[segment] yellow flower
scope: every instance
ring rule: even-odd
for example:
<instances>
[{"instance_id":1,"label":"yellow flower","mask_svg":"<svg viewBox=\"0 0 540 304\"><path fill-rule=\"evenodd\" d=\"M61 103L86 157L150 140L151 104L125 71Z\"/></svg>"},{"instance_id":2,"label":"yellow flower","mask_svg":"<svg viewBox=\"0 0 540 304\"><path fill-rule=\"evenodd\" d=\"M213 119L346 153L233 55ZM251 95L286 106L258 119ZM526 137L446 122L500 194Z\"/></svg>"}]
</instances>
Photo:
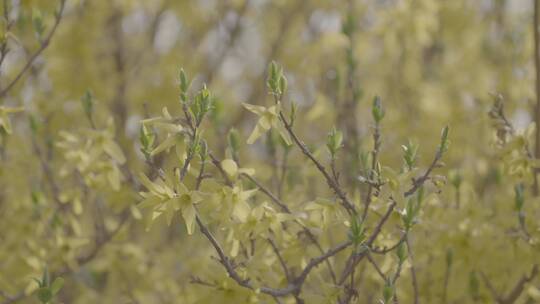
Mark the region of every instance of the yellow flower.
<instances>
[{"instance_id":1,"label":"yellow flower","mask_svg":"<svg viewBox=\"0 0 540 304\"><path fill-rule=\"evenodd\" d=\"M2 106L0 106L0 128L2 128L6 131L7 135L12 133L12 128L10 120L8 116L8 114L13 113L15 113L23 111L25 109L22 107L17 107L13 108Z\"/></svg>"},{"instance_id":2,"label":"yellow flower","mask_svg":"<svg viewBox=\"0 0 540 304\"><path fill-rule=\"evenodd\" d=\"M173 178L165 180L159 179L153 182L145 175L140 173L140 181L149 191L140 193L144 200L137 206L143 209L150 209L146 215L147 230L149 229L153 221L165 213L167 224L170 225L173 217L176 212L180 212L184 220L188 234L192 234L194 229L196 214L196 210L194 205L201 201L201 197L195 192L190 190L176 178Z\"/></svg>"},{"instance_id":3,"label":"yellow flower","mask_svg":"<svg viewBox=\"0 0 540 304\"><path fill-rule=\"evenodd\" d=\"M252 144L261 136L266 132L272 128L274 128L278 131L280 135L287 145L291 145L292 143L289 135L279 118L279 114L281 109L280 103L270 107L266 108L266 107L247 104L244 103L243 106L248 110L259 116L259 120L247 141L248 144Z\"/></svg>"}]
</instances>

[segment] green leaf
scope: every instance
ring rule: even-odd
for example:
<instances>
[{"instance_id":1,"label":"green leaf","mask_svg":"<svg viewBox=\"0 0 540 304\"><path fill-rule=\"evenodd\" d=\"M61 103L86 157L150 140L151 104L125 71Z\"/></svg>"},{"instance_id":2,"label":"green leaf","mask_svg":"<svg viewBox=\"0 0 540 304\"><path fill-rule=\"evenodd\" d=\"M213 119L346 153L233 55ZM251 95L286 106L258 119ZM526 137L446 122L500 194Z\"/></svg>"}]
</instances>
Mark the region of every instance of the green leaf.
<instances>
[{"instance_id":1,"label":"green leaf","mask_svg":"<svg viewBox=\"0 0 540 304\"><path fill-rule=\"evenodd\" d=\"M59 277L55 279L51 286L51 292L53 296L57 294L60 291L64 284L64 279L60 277Z\"/></svg>"},{"instance_id":2,"label":"green leaf","mask_svg":"<svg viewBox=\"0 0 540 304\"><path fill-rule=\"evenodd\" d=\"M447 126L445 126L441 132L441 138L439 148L439 152L442 153L446 152L448 148L449 144L448 136L449 132L449 127Z\"/></svg>"},{"instance_id":3,"label":"green leaf","mask_svg":"<svg viewBox=\"0 0 540 304\"><path fill-rule=\"evenodd\" d=\"M398 246L396 252L396 254L399 260L399 264L403 264L403 263L406 259L407 258L407 254L405 246L405 242L401 242Z\"/></svg>"},{"instance_id":4,"label":"green leaf","mask_svg":"<svg viewBox=\"0 0 540 304\"><path fill-rule=\"evenodd\" d=\"M334 127L327 137L327 143L326 145L328 150L332 157L333 158L334 158L339 149L342 147L343 138L343 134Z\"/></svg>"},{"instance_id":5,"label":"green leaf","mask_svg":"<svg viewBox=\"0 0 540 304\"><path fill-rule=\"evenodd\" d=\"M42 14L40 10L36 8L33 8L32 13L32 23L34 30L38 36L40 38L41 38L44 32L45 28L43 23L43 19Z\"/></svg>"},{"instance_id":6,"label":"green leaf","mask_svg":"<svg viewBox=\"0 0 540 304\"><path fill-rule=\"evenodd\" d=\"M386 304L389 304L392 299L394 295L394 288L393 284L389 281L388 280L383 288L383 297L384 301L382 301Z\"/></svg>"},{"instance_id":7,"label":"green leaf","mask_svg":"<svg viewBox=\"0 0 540 304\"><path fill-rule=\"evenodd\" d=\"M52 299L53 295L51 291L48 287L42 287L37 290L37 296L40 301L45 304L50 302L49 301Z\"/></svg>"},{"instance_id":8,"label":"green leaf","mask_svg":"<svg viewBox=\"0 0 540 304\"><path fill-rule=\"evenodd\" d=\"M84 112L88 119L91 119L93 111L93 95L91 91L90 90L86 90L85 94L81 97L81 101Z\"/></svg>"},{"instance_id":9,"label":"green leaf","mask_svg":"<svg viewBox=\"0 0 540 304\"><path fill-rule=\"evenodd\" d=\"M378 123L384 118L385 112L382 106L381 98L379 96L375 96L373 101L372 110L372 115L375 122Z\"/></svg>"}]
</instances>

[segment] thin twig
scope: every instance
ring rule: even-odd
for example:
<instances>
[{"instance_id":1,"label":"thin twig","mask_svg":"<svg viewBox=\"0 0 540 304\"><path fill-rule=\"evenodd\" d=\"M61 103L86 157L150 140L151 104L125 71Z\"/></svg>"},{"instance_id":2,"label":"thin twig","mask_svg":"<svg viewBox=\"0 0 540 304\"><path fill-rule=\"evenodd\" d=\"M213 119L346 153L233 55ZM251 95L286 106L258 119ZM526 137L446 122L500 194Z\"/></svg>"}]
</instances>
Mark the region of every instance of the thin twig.
<instances>
[{"instance_id":1,"label":"thin twig","mask_svg":"<svg viewBox=\"0 0 540 304\"><path fill-rule=\"evenodd\" d=\"M329 186L336 194L341 200L346 210L351 214L356 214L356 210L354 206L345 193L337 183L331 176L327 171L325 167L321 164L309 150L305 144L301 141L293 130L291 124L288 123L282 111L281 113L280 111L279 116L286 129L288 133L301 151L307 157L314 163L317 168L325 178Z\"/></svg>"},{"instance_id":2,"label":"thin twig","mask_svg":"<svg viewBox=\"0 0 540 304\"><path fill-rule=\"evenodd\" d=\"M65 6L66 0L60 0L60 8L58 12L55 17L55 22L50 32L41 43L39 48L31 55L29 59L23 67L17 74L13 80L4 88L0 90L0 98L5 96L12 88L22 77L27 70L31 67L33 63L40 54L49 46L50 42L58 27L62 18Z\"/></svg>"},{"instance_id":3,"label":"thin twig","mask_svg":"<svg viewBox=\"0 0 540 304\"><path fill-rule=\"evenodd\" d=\"M288 267L287 266L285 261L280 253L280 252L275 243L271 238L269 238L267 239L273 249L274 252L278 258L279 261L282 267L287 280L289 283L291 280L291 278Z\"/></svg>"},{"instance_id":4,"label":"thin twig","mask_svg":"<svg viewBox=\"0 0 540 304\"><path fill-rule=\"evenodd\" d=\"M405 243L407 246L408 253L411 266L410 268L412 280L414 299L414 304L418 304L419 302L419 291L417 279L416 270L414 264L414 256L412 250L412 248L410 244L408 234L405 238Z\"/></svg>"},{"instance_id":5,"label":"thin twig","mask_svg":"<svg viewBox=\"0 0 540 304\"><path fill-rule=\"evenodd\" d=\"M536 86L536 103L535 116L534 121L536 122L536 126L540 126L540 44L540 34L539 30L540 24L540 9L539 0L534 0L533 28L534 44L534 58L536 78L535 84ZM540 127L536 127L535 156L536 159L540 159ZM535 196L539 195L538 175L538 171L536 169L534 176L534 182L533 191Z\"/></svg>"},{"instance_id":6,"label":"thin twig","mask_svg":"<svg viewBox=\"0 0 540 304\"><path fill-rule=\"evenodd\" d=\"M376 263L371 255L371 254L368 253L366 256L371 265L375 268L376 271L383 280L385 281L387 280L386 276L382 271L378 265Z\"/></svg>"},{"instance_id":7,"label":"thin twig","mask_svg":"<svg viewBox=\"0 0 540 304\"><path fill-rule=\"evenodd\" d=\"M380 150L381 142L380 126L379 121L375 123L374 131L373 135L374 145L372 153L372 160L371 169L369 177L369 180L373 180L375 176L378 160L378 155ZM369 184L366 196L363 200L366 202L364 208L362 216L362 221L365 221L369 211L369 207L372 201L372 194L374 187L372 184Z\"/></svg>"}]
</instances>

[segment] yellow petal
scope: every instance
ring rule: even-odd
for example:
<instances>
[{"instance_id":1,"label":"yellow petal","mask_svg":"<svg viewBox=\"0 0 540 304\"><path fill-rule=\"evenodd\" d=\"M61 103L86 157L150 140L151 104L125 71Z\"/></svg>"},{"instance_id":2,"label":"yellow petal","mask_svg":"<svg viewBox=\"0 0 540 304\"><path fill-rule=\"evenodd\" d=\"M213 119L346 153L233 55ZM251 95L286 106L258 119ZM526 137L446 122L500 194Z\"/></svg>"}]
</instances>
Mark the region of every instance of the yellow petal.
<instances>
[{"instance_id":1,"label":"yellow petal","mask_svg":"<svg viewBox=\"0 0 540 304\"><path fill-rule=\"evenodd\" d=\"M189 205L184 207L182 211L182 216L184 219L186 226L187 232L190 236L193 233L196 216L196 211L193 205L191 204Z\"/></svg>"},{"instance_id":2,"label":"yellow petal","mask_svg":"<svg viewBox=\"0 0 540 304\"><path fill-rule=\"evenodd\" d=\"M221 165L224 171L231 177L233 177L237 175L238 171L238 167L235 161L231 159L226 159L221 162Z\"/></svg>"},{"instance_id":3,"label":"yellow petal","mask_svg":"<svg viewBox=\"0 0 540 304\"><path fill-rule=\"evenodd\" d=\"M259 124L257 124L247 140L247 144L252 144L261 136L266 132L266 130L262 128Z\"/></svg>"},{"instance_id":4,"label":"yellow petal","mask_svg":"<svg viewBox=\"0 0 540 304\"><path fill-rule=\"evenodd\" d=\"M103 145L103 148L107 154L120 164L124 164L126 160L124 155L119 145L115 142L111 140L106 140Z\"/></svg>"},{"instance_id":5,"label":"yellow petal","mask_svg":"<svg viewBox=\"0 0 540 304\"><path fill-rule=\"evenodd\" d=\"M292 142L288 132L282 124L281 122L276 122L274 125L274 126L278 131L280 135L284 141L288 146L292 145Z\"/></svg>"},{"instance_id":6,"label":"yellow petal","mask_svg":"<svg viewBox=\"0 0 540 304\"><path fill-rule=\"evenodd\" d=\"M264 115L265 111L266 113L266 108L262 106L258 106L245 103L243 103L243 106L248 110L260 116Z\"/></svg>"},{"instance_id":7,"label":"yellow petal","mask_svg":"<svg viewBox=\"0 0 540 304\"><path fill-rule=\"evenodd\" d=\"M158 185L157 185L151 181L150 180L144 173L139 173L139 178L141 183L151 192L156 195L163 195L165 192L163 188Z\"/></svg>"},{"instance_id":8,"label":"yellow petal","mask_svg":"<svg viewBox=\"0 0 540 304\"><path fill-rule=\"evenodd\" d=\"M150 154L153 156L166 150L174 146L178 143L180 138L176 135L174 135L168 137L155 148Z\"/></svg>"},{"instance_id":9,"label":"yellow petal","mask_svg":"<svg viewBox=\"0 0 540 304\"><path fill-rule=\"evenodd\" d=\"M239 201L234 204L233 211L233 216L239 220L239 221L244 222L246 221L251 211L249 205L244 201Z\"/></svg>"}]
</instances>

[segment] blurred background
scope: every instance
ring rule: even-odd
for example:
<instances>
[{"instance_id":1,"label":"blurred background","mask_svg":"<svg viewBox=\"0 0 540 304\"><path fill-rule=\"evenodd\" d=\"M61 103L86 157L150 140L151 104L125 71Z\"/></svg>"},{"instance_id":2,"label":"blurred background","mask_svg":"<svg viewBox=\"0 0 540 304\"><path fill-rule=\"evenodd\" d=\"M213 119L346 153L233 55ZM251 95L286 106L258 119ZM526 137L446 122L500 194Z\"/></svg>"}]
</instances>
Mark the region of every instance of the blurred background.
<instances>
[{"instance_id":1,"label":"blurred background","mask_svg":"<svg viewBox=\"0 0 540 304\"><path fill-rule=\"evenodd\" d=\"M34 193L42 188L42 171L30 138L29 116L41 123L36 138L43 147L54 147L62 130L71 131L87 125L79 100L90 89L94 97L97 120L103 127L109 117L114 118L114 132L133 171L145 168L138 144L140 119L160 115L162 107L179 109L178 71L183 67L197 90L206 84L216 98L216 108L211 117L212 125L205 133L219 157L225 155L228 131L234 127L246 139L256 120L240 103L270 105L266 84L267 64L274 59L284 67L289 89L286 99L299 103L297 129L311 146L323 149L327 133L335 126L344 132L346 153L342 158L345 179L354 180L356 174L345 169L361 165L361 155L372 148L371 106L374 95L380 96L386 110L381 158L389 166L401 166L401 145L411 140L420 144L420 167L429 165L440 138L440 131L446 124L451 127L451 148L445 159L446 167L437 174L461 178L457 188L450 183L426 214L415 241L423 303L440 303L446 262L449 250L453 252L455 269L448 293L448 303L490 303L486 286L479 287L480 298L471 297L472 273L479 269L489 275L498 289L508 290L539 256L525 243L503 237L516 222L512 212L513 187L497 159L488 113L495 93L503 94L509 119L519 131L529 127L536 102L533 30L533 0L354 0L348 1L256 0L67 0L61 21L47 48L33 61L28 71L0 101L1 106L24 106L25 114L13 115L14 135L3 139L0 172L0 289L11 295L28 286L29 278L40 271L43 260L61 266L73 252L68 249L52 254L42 236L47 235L36 214ZM205 273L206 266L196 260L211 253L202 238L188 238L183 230L160 226L147 233L134 224L93 260L61 296L64 303L241 303L232 295L204 292L204 287L189 285L189 273ZM3 28L10 49L0 69L1 87L13 79L40 45L31 21L37 12L42 16L46 32L53 27L59 0L7 0L2 14L16 21L8 32ZM242 156L247 166L255 166L263 180L269 179L274 165L269 137L252 146L243 145ZM116 212L137 200L133 189L108 195L112 203L107 207ZM539 281L527 288L517 303L540 303ZM65 161L51 149L50 167L60 168ZM301 171L302 155L294 154L290 172ZM367 283L363 303L375 303L377 297L369 292ZM311 180L299 180L291 173L291 183L310 184ZM400 299L410 304L411 295L404 291Z\"/></svg>"}]
</instances>

